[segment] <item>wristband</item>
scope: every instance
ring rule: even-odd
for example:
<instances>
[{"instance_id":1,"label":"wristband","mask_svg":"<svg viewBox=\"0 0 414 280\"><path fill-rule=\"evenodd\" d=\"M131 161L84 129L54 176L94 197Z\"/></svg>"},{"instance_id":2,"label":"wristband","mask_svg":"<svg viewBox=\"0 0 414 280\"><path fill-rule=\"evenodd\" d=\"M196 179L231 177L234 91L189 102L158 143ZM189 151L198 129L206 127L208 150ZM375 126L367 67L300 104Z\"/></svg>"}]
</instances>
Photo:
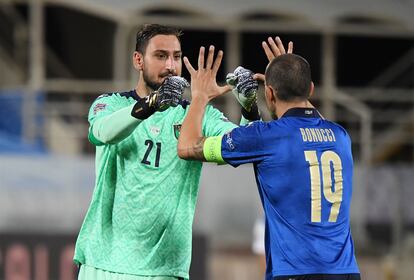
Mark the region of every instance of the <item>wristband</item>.
<instances>
[{"instance_id":1,"label":"wristband","mask_svg":"<svg viewBox=\"0 0 414 280\"><path fill-rule=\"evenodd\" d=\"M242 116L246 119L250 121L253 121L260 120L260 114L257 105L257 103L253 103L251 107L250 111L247 111L243 106L241 109Z\"/></svg>"},{"instance_id":2,"label":"wristband","mask_svg":"<svg viewBox=\"0 0 414 280\"><path fill-rule=\"evenodd\" d=\"M134 117L141 120L146 119L150 116L156 111L154 107L152 106L150 106L151 100L151 95L147 96L147 97L139 99L132 109L131 114Z\"/></svg>"}]
</instances>

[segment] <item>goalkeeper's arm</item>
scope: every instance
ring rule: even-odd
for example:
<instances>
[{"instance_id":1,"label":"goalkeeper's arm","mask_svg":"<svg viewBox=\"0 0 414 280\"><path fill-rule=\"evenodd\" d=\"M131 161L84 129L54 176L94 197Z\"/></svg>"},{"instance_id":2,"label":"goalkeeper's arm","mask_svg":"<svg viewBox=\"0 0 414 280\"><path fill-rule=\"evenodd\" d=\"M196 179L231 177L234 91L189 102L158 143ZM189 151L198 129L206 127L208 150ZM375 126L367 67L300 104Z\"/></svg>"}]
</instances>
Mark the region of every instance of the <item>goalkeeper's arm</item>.
<instances>
[{"instance_id":1,"label":"goalkeeper's arm","mask_svg":"<svg viewBox=\"0 0 414 280\"><path fill-rule=\"evenodd\" d=\"M89 136L90 141L96 145L110 144L114 144L121 141L131 134L134 129L144 120L152 115L155 111L163 111L172 106L174 107L183 104L182 97L185 87L189 86L188 82L183 77L174 76L166 78L166 79L157 91L152 92L146 97L140 99L134 104L119 110L109 115L96 119L90 127Z\"/></svg>"},{"instance_id":2,"label":"goalkeeper's arm","mask_svg":"<svg viewBox=\"0 0 414 280\"><path fill-rule=\"evenodd\" d=\"M142 119L138 119L132 116L132 112L136 104L132 104L113 113L96 119L91 125L89 131L89 135L88 137L91 142L96 145L113 144L117 143L121 141L131 134L134 129L142 122Z\"/></svg>"}]
</instances>

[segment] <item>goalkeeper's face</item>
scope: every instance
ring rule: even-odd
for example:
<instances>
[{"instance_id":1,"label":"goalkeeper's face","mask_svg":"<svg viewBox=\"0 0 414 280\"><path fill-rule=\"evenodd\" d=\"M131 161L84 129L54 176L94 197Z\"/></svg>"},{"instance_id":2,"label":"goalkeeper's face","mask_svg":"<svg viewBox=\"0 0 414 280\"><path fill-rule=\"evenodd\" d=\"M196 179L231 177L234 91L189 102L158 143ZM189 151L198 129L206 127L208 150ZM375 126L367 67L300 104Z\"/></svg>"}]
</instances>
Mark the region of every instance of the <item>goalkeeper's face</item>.
<instances>
[{"instance_id":1,"label":"goalkeeper's face","mask_svg":"<svg viewBox=\"0 0 414 280\"><path fill-rule=\"evenodd\" d=\"M182 54L180 42L176 36L172 35L157 35L149 40L144 56L143 57L141 69L143 75L143 79L147 86L153 90L157 90L163 82L167 76L181 76L182 68Z\"/></svg>"}]
</instances>

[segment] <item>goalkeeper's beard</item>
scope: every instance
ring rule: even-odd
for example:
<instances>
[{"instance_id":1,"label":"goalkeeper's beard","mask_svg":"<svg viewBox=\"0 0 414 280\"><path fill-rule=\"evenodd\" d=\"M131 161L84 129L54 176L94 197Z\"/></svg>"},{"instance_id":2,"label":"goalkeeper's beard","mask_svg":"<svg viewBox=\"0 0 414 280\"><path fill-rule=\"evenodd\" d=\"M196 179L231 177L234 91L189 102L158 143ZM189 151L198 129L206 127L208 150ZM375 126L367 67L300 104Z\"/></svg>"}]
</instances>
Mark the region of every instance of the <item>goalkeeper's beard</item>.
<instances>
[{"instance_id":1,"label":"goalkeeper's beard","mask_svg":"<svg viewBox=\"0 0 414 280\"><path fill-rule=\"evenodd\" d=\"M151 79L147 74L146 71L143 71L143 78L146 85L148 87L152 90L150 91L155 91L159 89L159 88L162 84L162 82L160 83ZM176 75L175 73L168 71L166 72L161 74L160 77L163 78L164 78L171 75Z\"/></svg>"}]
</instances>

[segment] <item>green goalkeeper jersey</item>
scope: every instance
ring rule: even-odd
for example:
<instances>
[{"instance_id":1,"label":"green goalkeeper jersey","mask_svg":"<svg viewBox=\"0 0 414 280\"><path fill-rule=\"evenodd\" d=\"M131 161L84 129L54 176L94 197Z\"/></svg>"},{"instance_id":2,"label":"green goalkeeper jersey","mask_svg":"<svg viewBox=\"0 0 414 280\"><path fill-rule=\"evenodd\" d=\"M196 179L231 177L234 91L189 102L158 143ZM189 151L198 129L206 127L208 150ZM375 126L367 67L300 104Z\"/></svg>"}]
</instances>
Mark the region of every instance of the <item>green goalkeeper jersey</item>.
<instances>
[{"instance_id":1,"label":"green goalkeeper jersey","mask_svg":"<svg viewBox=\"0 0 414 280\"><path fill-rule=\"evenodd\" d=\"M181 160L177 155L177 142L181 125L188 110L182 106L172 107L162 112L156 112L143 121L133 118L130 113L138 97L134 90L130 92L101 95L92 105L88 117L90 124L89 139L96 147L96 182L92 200L80 231L76 244L74 261L108 271L133 275L156 276L174 276L188 279L191 259L192 226L202 165L201 162ZM225 118L221 112L209 106L204 116L203 133L207 136L222 135L236 126Z\"/></svg>"}]
</instances>

